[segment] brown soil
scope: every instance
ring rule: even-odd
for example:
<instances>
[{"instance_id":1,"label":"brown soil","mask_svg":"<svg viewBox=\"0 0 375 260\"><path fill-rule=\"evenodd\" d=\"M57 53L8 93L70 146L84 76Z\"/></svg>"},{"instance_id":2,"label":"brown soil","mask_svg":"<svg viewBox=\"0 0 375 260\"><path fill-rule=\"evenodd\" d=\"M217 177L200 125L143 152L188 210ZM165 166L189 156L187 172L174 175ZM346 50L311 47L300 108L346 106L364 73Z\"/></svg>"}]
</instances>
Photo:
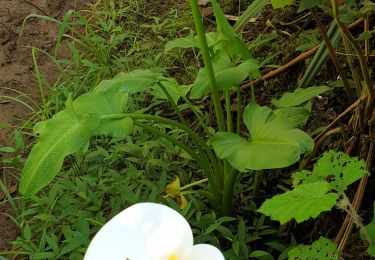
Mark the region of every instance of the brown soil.
<instances>
[{"instance_id":1,"label":"brown soil","mask_svg":"<svg viewBox=\"0 0 375 260\"><path fill-rule=\"evenodd\" d=\"M10 128L0 128L0 147L11 142L9 134L13 128L22 125L21 119L27 119L33 114L29 109L17 102L12 102L2 96L11 96L17 98L21 96L14 91L18 91L27 95L38 103L38 89L34 73L30 46L36 47L48 52L53 50L58 27L48 22L38 19L33 18L28 21L21 36L20 31L23 22L26 16L31 13L35 13L60 19L67 10L73 8L74 0L69 1L61 0L1 0L0 9L0 126L5 125L10 125ZM4 203L4 194L0 191L0 251L12 249L8 243L17 237L18 229L6 214L12 214L11 208ZM38 61L39 65L47 80L51 82L56 78L57 72L53 64L47 59L45 55L38 55ZM15 192L18 185L10 180L11 176L5 168L0 168L0 179L7 179L8 188L11 192ZM0 153L0 161L5 155ZM26 101L25 97L20 99Z\"/></svg>"}]
</instances>

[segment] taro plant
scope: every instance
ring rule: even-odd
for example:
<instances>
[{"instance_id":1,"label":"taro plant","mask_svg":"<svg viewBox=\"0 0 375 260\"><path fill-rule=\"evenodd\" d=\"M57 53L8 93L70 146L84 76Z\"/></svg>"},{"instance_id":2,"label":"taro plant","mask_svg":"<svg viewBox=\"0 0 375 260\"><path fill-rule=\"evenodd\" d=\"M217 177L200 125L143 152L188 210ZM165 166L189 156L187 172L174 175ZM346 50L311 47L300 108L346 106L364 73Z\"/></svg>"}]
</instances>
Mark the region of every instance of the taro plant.
<instances>
[{"instance_id":1,"label":"taro plant","mask_svg":"<svg viewBox=\"0 0 375 260\"><path fill-rule=\"evenodd\" d=\"M217 31L205 34L197 1L190 0L197 36L174 40L167 45L167 50L177 47L199 48L205 67L200 69L193 85L180 85L176 80L150 70L138 70L120 73L111 80L103 80L93 91L80 96L74 100L68 99L64 109L48 120L38 123L34 129L34 133L39 135L39 140L32 150L24 166L20 184L20 192L26 196L35 194L48 184L62 167L65 157L75 153L87 144L93 135L101 135L122 138L132 134L134 125L168 140L195 161L208 181L208 191L202 191L215 211L222 215L229 215L235 183L239 174L252 173L257 170L287 167L298 161L300 156L311 151L314 145L310 136L298 128L305 123L309 113L309 101L314 95L324 92L326 88L310 88L290 93L275 102L276 110L256 104L253 90L253 101L246 106L242 115L242 105L240 86L244 80L260 76L258 61L251 58L251 53L226 19L215 0L212 1L217 25ZM175 119L148 113L144 110L130 111L127 105L129 95L135 95L140 92L145 92L159 99L168 100L176 115ZM216 120L208 123L203 118L201 109L192 103L190 99L208 100L212 102ZM155 121L184 132L188 138L188 143L173 137L155 126ZM194 113L200 126L196 129L191 127L181 110L182 101ZM229 94L233 90L237 90L237 103L233 104ZM285 106L285 101L295 98L295 102ZM244 134L241 129L243 121L248 131ZM221 96L224 96L225 106L221 102ZM236 106L236 114L232 109L232 105ZM190 90L190 98L186 97Z\"/></svg>"}]
</instances>

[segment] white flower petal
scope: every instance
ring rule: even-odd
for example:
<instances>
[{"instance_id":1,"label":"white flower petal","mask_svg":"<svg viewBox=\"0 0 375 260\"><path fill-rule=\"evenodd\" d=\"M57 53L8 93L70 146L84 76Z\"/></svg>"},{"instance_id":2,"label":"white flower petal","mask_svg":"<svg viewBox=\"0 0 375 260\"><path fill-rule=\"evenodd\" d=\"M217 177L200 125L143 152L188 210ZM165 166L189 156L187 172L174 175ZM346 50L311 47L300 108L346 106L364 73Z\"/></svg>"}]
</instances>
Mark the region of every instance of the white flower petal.
<instances>
[{"instance_id":1,"label":"white flower petal","mask_svg":"<svg viewBox=\"0 0 375 260\"><path fill-rule=\"evenodd\" d=\"M193 245L193 239L192 232L188 223L178 212L164 205L152 203L140 203L132 206L121 212L102 227L90 244L85 256L84 260L126 260L127 258L131 260L166 260L171 254L180 255Z\"/></svg>"},{"instance_id":2,"label":"white flower petal","mask_svg":"<svg viewBox=\"0 0 375 260\"><path fill-rule=\"evenodd\" d=\"M182 254L181 260L225 260L224 256L223 255L219 249L211 245L205 244L197 244L190 248Z\"/></svg>"}]
</instances>

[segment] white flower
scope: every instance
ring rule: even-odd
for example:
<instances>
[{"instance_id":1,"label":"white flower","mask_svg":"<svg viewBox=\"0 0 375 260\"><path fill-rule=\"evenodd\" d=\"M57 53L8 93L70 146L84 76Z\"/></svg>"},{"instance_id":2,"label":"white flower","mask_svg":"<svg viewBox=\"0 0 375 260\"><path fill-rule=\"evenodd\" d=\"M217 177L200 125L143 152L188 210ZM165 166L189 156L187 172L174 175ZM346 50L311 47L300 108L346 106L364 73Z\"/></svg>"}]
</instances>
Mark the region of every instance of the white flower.
<instances>
[{"instance_id":1,"label":"white flower","mask_svg":"<svg viewBox=\"0 0 375 260\"><path fill-rule=\"evenodd\" d=\"M191 229L187 221L176 211L164 205L152 203L140 203L132 206L121 212L103 226L93 239L85 255L84 260L225 260L222 254L216 247L206 244L193 245L193 237Z\"/></svg>"}]
</instances>

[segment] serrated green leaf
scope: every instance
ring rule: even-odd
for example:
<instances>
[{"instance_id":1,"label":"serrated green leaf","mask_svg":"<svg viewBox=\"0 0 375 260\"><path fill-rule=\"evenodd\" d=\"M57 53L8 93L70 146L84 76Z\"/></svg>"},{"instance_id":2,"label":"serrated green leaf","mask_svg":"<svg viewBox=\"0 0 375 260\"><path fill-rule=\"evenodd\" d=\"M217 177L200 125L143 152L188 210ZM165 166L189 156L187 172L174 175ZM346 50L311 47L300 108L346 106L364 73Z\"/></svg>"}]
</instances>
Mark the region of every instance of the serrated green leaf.
<instances>
[{"instance_id":1,"label":"serrated green leaf","mask_svg":"<svg viewBox=\"0 0 375 260\"><path fill-rule=\"evenodd\" d=\"M312 183L317 182L325 180L323 179L318 175L314 175L311 171L305 170L293 174L293 185L296 186L303 183Z\"/></svg>"},{"instance_id":2,"label":"serrated green leaf","mask_svg":"<svg viewBox=\"0 0 375 260\"><path fill-rule=\"evenodd\" d=\"M280 108L284 108L298 106L308 101L312 98L329 90L330 90L330 88L326 86L320 86L318 87L300 88L296 89L293 93L287 93L282 96L279 100L273 99L271 102L275 107Z\"/></svg>"},{"instance_id":3,"label":"serrated green leaf","mask_svg":"<svg viewBox=\"0 0 375 260\"><path fill-rule=\"evenodd\" d=\"M265 201L258 211L266 215L271 217L272 220L278 220L282 225L294 218L299 223L318 216L322 212L331 210L336 203L338 196L336 193L329 193L330 187L328 183L321 181L323 182L318 182L298 185L292 190L279 195L277 195Z\"/></svg>"},{"instance_id":4,"label":"serrated green leaf","mask_svg":"<svg viewBox=\"0 0 375 260\"><path fill-rule=\"evenodd\" d=\"M246 140L235 134L231 133L218 133L210 140L216 153L221 159L226 158L235 169L243 172L250 169L254 170L278 168L289 166L299 160L301 154L311 151L314 145L313 141L310 136L300 130L293 127L283 115L275 113L270 109L266 107L261 107L255 103L251 103L245 108L244 115L244 121L249 131L250 136L250 140Z\"/></svg>"},{"instance_id":5,"label":"serrated green leaf","mask_svg":"<svg viewBox=\"0 0 375 260\"><path fill-rule=\"evenodd\" d=\"M303 183L312 183L318 181L327 181L332 189L336 190L338 192L344 192L348 186L358 180L369 172L365 168L367 163L355 157L351 157L344 153L331 150L323 155L318 161L314 168L312 173L307 171L300 172L293 175L294 184Z\"/></svg>"},{"instance_id":6,"label":"serrated green leaf","mask_svg":"<svg viewBox=\"0 0 375 260\"><path fill-rule=\"evenodd\" d=\"M371 244L370 245L367 251L369 255L375 257L375 202L374 204L373 211L374 209L373 217L372 221L367 225L364 227L367 232L368 235L371 240L372 241L367 241ZM362 230L361 238L364 240L366 240L366 235L365 237Z\"/></svg>"},{"instance_id":7,"label":"serrated green leaf","mask_svg":"<svg viewBox=\"0 0 375 260\"><path fill-rule=\"evenodd\" d=\"M338 260L339 258L338 252L336 246L334 242L324 237L320 237L320 239L316 241L311 245L299 245L288 252L289 260L307 260L311 259L328 260Z\"/></svg>"},{"instance_id":8,"label":"serrated green leaf","mask_svg":"<svg viewBox=\"0 0 375 260\"><path fill-rule=\"evenodd\" d=\"M64 158L68 155L72 154L80 149L89 139L99 126L99 117L91 114L80 117L63 111L55 115L52 119L48 120L45 126L45 132L40 138L38 142L33 148L25 164L22 174L20 184L20 192L26 196L30 196L36 193L49 183L58 172L62 166Z\"/></svg>"},{"instance_id":9,"label":"serrated green leaf","mask_svg":"<svg viewBox=\"0 0 375 260\"><path fill-rule=\"evenodd\" d=\"M287 6L292 4L293 2L293 0L271 0L271 5L272 3L273 8L283 8Z\"/></svg>"}]
</instances>

